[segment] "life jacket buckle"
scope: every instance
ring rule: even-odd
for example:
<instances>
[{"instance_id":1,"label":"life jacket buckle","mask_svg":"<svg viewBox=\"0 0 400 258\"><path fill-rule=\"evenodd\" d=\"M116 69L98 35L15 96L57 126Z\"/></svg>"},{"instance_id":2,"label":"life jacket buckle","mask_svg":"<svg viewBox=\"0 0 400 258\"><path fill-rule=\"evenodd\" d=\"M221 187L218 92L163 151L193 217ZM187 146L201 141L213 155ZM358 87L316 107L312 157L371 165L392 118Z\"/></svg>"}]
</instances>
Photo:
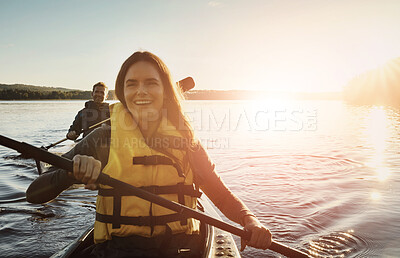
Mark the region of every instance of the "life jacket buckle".
<instances>
[{"instance_id":1,"label":"life jacket buckle","mask_svg":"<svg viewBox=\"0 0 400 258\"><path fill-rule=\"evenodd\" d=\"M182 254L189 253L191 252L191 249L189 248L179 248L177 251L178 254L184 253Z\"/></svg>"}]
</instances>

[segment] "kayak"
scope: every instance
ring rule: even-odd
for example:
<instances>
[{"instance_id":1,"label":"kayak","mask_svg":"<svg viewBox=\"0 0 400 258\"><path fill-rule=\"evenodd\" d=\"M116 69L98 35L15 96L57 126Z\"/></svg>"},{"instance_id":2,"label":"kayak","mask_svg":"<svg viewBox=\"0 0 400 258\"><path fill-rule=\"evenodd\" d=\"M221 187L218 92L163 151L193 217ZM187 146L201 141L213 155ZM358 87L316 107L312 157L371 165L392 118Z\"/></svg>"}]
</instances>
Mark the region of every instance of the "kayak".
<instances>
[{"instance_id":1,"label":"kayak","mask_svg":"<svg viewBox=\"0 0 400 258\"><path fill-rule=\"evenodd\" d=\"M204 258L219 257L241 257L239 251L231 234L227 232L207 224L202 226L202 230L201 234L204 240ZM82 235L77 238L71 243L64 247L63 249L51 256L51 258L56 258L79 257L79 253L86 248L94 244L93 239L93 226L90 226ZM221 219L219 215L208 200L203 197L198 199L198 210L203 211L208 215Z\"/></svg>"}]
</instances>

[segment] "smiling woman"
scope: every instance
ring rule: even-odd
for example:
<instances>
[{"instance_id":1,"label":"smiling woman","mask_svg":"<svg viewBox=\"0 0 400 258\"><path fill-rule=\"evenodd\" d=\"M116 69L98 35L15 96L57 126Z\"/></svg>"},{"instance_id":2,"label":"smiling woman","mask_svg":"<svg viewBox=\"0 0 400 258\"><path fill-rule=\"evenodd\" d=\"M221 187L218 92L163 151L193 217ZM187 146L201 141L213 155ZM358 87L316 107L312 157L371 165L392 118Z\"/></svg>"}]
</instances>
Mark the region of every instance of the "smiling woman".
<instances>
[{"instance_id":1,"label":"smiling woman","mask_svg":"<svg viewBox=\"0 0 400 258\"><path fill-rule=\"evenodd\" d=\"M96 219L94 229L94 239L95 245L84 251L85 255L115 257L124 257L125 254L150 257L170 257L170 253L177 254L181 247L189 248L191 257L198 257L202 255L202 242L198 240L201 233L199 220L183 217L178 213L139 198L121 189L96 184L100 172L131 185L140 187L145 190L154 192L171 201L179 203L193 209L197 208L197 200L200 196L199 188L203 190L213 203L231 220L241 224L252 236L242 242L242 250L247 245L263 249L269 248L272 241L271 233L227 187L215 171L215 166L211 161L206 151L195 137L192 129L181 108L181 93L177 85L172 81L169 70L160 58L148 52L136 52L123 63L116 82L116 95L121 102L110 106L111 120L111 127L102 127L89 134L64 156L73 159L73 173L60 169L54 168L34 181L27 190L27 200L35 204L49 201L72 184L80 181L89 189L99 189L96 206ZM49 186L43 192L43 185ZM98 142L107 143L99 146Z\"/></svg>"}]
</instances>

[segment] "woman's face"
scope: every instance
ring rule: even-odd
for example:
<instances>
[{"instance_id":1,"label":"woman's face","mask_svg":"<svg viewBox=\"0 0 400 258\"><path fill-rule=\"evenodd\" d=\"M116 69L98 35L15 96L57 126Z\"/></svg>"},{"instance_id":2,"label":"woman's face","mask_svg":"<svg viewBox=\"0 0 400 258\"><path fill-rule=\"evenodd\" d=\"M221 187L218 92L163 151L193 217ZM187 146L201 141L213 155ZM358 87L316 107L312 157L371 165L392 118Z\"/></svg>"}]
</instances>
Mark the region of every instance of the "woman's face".
<instances>
[{"instance_id":1,"label":"woman's face","mask_svg":"<svg viewBox=\"0 0 400 258\"><path fill-rule=\"evenodd\" d=\"M127 107L135 120L140 124L145 125L149 122L156 121L161 118L161 110L163 106L164 88L159 74L155 66L148 62L141 61L132 65L128 70L125 76L124 83L124 94Z\"/></svg>"}]
</instances>

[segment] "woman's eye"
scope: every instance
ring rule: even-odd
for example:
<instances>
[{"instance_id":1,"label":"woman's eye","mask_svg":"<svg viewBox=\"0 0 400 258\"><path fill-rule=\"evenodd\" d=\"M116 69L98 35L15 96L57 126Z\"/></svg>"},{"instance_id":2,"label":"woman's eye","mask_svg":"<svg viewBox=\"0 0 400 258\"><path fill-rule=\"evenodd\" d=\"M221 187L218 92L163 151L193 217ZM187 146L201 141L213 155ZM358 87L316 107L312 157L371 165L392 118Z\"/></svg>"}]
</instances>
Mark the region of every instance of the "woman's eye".
<instances>
[{"instance_id":1,"label":"woman's eye","mask_svg":"<svg viewBox=\"0 0 400 258\"><path fill-rule=\"evenodd\" d=\"M147 83L146 84L146 85L151 86L156 86L159 84L156 82L149 82Z\"/></svg>"},{"instance_id":2,"label":"woman's eye","mask_svg":"<svg viewBox=\"0 0 400 258\"><path fill-rule=\"evenodd\" d=\"M135 83L128 83L127 82L126 87L135 87L139 84Z\"/></svg>"}]
</instances>

